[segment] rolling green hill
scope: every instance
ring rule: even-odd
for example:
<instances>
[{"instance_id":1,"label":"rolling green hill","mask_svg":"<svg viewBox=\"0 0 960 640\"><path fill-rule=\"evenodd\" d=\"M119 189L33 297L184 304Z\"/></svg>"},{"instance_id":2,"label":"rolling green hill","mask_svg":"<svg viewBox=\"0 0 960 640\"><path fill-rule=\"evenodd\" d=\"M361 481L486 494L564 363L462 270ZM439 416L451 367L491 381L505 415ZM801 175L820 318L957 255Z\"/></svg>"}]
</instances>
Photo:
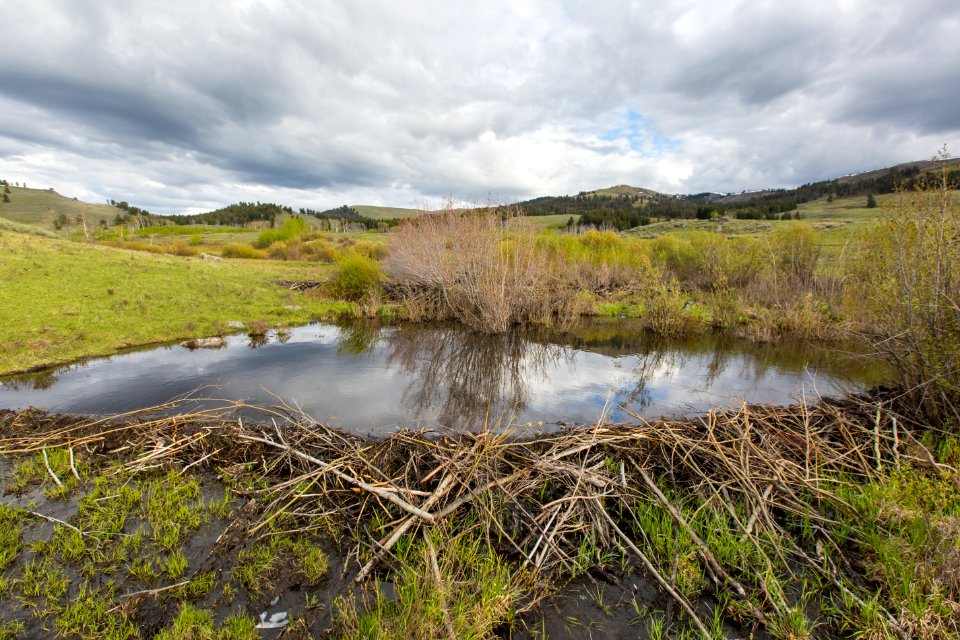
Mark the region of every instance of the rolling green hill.
<instances>
[{"instance_id":1,"label":"rolling green hill","mask_svg":"<svg viewBox=\"0 0 960 640\"><path fill-rule=\"evenodd\" d=\"M378 220L393 219L399 219L416 217L424 212L419 209L403 208L367 205L350 205L364 217Z\"/></svg>"},{"instance_id":2,"label":"rolling green hill","mask_svg":"<svg viewBox=\"0 0 960 640\"><path fill-rule=\"evenodd\" d=\"M83 216L88 226L95 227L103 220L112 225L115 217L121 210L106 204L92 204L63 196L51 189L45 190L10 186L9 202L0 202L0 218L49 230L54 230L54 221L61 213L67 217L72 226L78 216Z\"/></svg>"},{"instance_id":3,"label":"rolling green hill","mask_svg":"<svg viewBox=\"0 0 960 640\"><path fill-rule=\"evenodd\" d=\"M643 188L626 185L618 185L610 187L587 192L583 195L603 197L627 196L639 199L647 199L658 196L663 195L655 191Z\"/></svg>"}]
</instances>

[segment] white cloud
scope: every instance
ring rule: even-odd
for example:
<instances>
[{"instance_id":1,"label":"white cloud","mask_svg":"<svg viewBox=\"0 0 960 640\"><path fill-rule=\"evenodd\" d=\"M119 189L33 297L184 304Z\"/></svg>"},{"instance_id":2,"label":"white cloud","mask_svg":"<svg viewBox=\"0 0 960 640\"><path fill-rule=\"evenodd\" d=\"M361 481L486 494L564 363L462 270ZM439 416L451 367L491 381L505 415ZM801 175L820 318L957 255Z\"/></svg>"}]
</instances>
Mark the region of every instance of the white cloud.
<instances>
[{"instance_id":1,"label":"white cloud","mask_svg":"<svg viewBox=\"0 0 960 640\"><path fill-rule=\"evenodd\" d=\"M167 3L38 0L28 3L0 0L7 24L0 47L0 176L98 200L115 196L161 212L216 207L238 199L272 200L296 206L326 207L347 203L408 205L449 195L475 200L491 195L523 198L626 183L668 191L734 190L791 185L929 156L960 133L955 107L960 97L959 5L945 0L851 2L608 2L494 2L482 4L290 1L226 3L173 0Z\"/></svg>"}]
</instances>

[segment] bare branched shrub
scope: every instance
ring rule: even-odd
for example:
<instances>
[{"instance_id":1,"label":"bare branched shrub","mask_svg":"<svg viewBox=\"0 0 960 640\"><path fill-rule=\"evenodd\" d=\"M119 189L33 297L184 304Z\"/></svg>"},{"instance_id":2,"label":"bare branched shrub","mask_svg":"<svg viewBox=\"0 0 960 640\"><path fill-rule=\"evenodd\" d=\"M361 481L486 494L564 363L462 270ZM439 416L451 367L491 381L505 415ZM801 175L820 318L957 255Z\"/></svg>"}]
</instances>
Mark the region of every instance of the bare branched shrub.
<instances>
[{"instance_id":1,"label":"bare branched shrub","mask_svg":"<svg viewBox=\"0 0 960 640\"><path fill-rule=\"evenodd\" d=\"M860 265L860 278L866 287L864 299L869 301L875 319L887 337L876 346L892 365L915 406L932 419L945 419L960 427L960 205L954 201L945 161L949 158L944 149L936 159L940 161L935 172L921 177L914 191L901 191L895 203L884 207L884 215L876 230L868 237Z\"/></svg>"},{"instance_id":2,"label":"bare branched shrub","mask_svg":"<svg viewBox=\"0 0 960 640\"><path fill-rule=\"evenodd\" d=\"M451 210L429 214L406 221L397 228L391 238L389 253L383 264L385 273L392 279L394 291L405 303L412 317L455 318L473 329L489 332L504 332L511 324L526 322L567 322L574 316L575 292L564 277L559 261L538 245L533 234L524 230L516 219L508 226L500 210L486 208L464 211Z\"/></svg>"}]
</instances>

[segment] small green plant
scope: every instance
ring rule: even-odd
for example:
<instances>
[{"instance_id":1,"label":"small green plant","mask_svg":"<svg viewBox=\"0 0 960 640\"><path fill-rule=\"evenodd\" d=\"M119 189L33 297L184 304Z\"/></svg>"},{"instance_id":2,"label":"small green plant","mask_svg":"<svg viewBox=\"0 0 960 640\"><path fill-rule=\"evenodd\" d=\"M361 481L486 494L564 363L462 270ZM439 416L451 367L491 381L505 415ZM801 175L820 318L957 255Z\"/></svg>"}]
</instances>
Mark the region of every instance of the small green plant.
<instances>
[{"instance_id":1,"label":"small green plant","mask_svg":"<svg viewBox=\"0 0 960 640\"><path fill-rule=\"evenodd\" d=\"M155 636L155 640L255 640L259 637L255 621L249 617L238 615L232 615L225 619L218 630L215 623L213 613L207 610L199 609L188 603L184 603L172 624Z\"/></svg>"},{"instance_id":2,"label":"small green plant","mask_svg":"<svg viewBox=\"0 0 960 640\"><path fill-rule=\"evenodd\" d=\"M183 576L186 571L188 564L187 560L182 551L179 549L169 555L162 564L164 573L172 580L177 580Z\"/></svg>"},{"instance_id":3,"label":"small green plant","mask_svg":"<svg viewBox=\"0 0 960 640\"><path fill-rule=\"evenodd\" d=\"M814 637L813 632L814 627L806 616L801 607L791 607L783 612L780 616L774 618L767 626L767 630L772 636L778 640L809 640Z\"/></svg>"},{"instance_id":4,"label":"small green plant","mask_svg":"<svg viewBox=\"0 0 960 640\"><path fill-rule=\"evenodd\" d=\"M0 623L0 640L17 640L25 630L25 624L20 620L8 620Z\"/></svg>"},{"instance_id":5,"label":"small green plant","mask_svg":"<svg viewBox=\"0 0 960 640\"><path fill-rule=\"evenodd\" d=\"M37 600L42 597L45 601L43 611L44 615L56 613L61 608L60 602L65 596L71 582L60 567L48 558L44 558L39 561L35 559L31 560L24 565L21 575L16 583L22 595L29 599L31 605L40 608Z\"/></svg>"},{"instance_id":6,"label":"small green plant","mask_svg":"<svg viewBox=\"0 0 960 640\"><path fill-rule=\"evenodd\" d=\"M129 569L130 575L149 585L160 576L160 571L155 565L153 559L148 557L136 557L132 562Z\"/></svg>"},{"instance_id":7,"label":"small green plant","mask_svg":"<svg viewBox=\"0 0 960 640\"><path fill-rule=\"evenodd\" d=\"M143 490L146 516L151 528L153 541L163 549L170 550L178 548L184 537L199 527L207 517L200 496L199 484L196 477L185 476L171 469L165 476L152 479L145 483Z\"/></svg>"},{"instance_id":8,"label":"small green plant","mask_svg":"<svg viewBox=\"0 0 960 640\"><path fill-rule=\"evenodd\" d=\"M6 569L18 556L23 546L22 536L20 525L24 516L19 510L0 503L0 571Z\"/></svg>"},{"instance_id":9,"label":"small green plant","mask_svg":"<svg viewBox=\"0 0 960 640\"><path fill-rule=\"evenodd\" d=\"M366 298L379 288L382 278L379 266L375 261L362 255L354 254L339 259L333 276L328 284L328 291L335 297L346 300L357 301Z\"/></svg>"},{"instance_id":10,"label":"small green plant","mask_svg":"<svg viewBox=\"0 0 960 640\"><path fill-rule=\"evenodd\" d=\"M71 599L57 618L55 626L59 635L77 637L86 640L125 640L138 637L137 629L122 613L118 614L112 611L114 600L112 589L95 590L85 583L75 598Z\"/></svg>"},{"instance_id":11,"label":"small green plant","mask_svg":"<svg viewBox=\"0 0 960 640\"><path fill-rule=\"evenodd\" d=\"M359 602L351 597L338 601L340 634L346 640L369 638L417 638L438 637L481 638L490 637L494 629L512 620L516 604L529 587L523 571L509 565L486 546L483 539L465 534L451 538L445 533L432 531L428 540L417 542L408 537L396 546L399 564L395 580L396 598L388 599L379 591Z\"/></svg>"},{"instance_id":12,"label":"small green plant","mask_svg":"<svg viewBox=\"0 0 960 640\"><path fill-rule=\"evenodd\" d=\"M647 632L652 640L663 640L666 638L665 623L665 618L662 616L654 616L652 615L647 618Z\"/></svg>"},{"instance_id":13,"label":"small green plant","mask_svg":"<svg viewBox=\"0 0 960 640\"><path fill-rule=\"evenodd\" d=\"M271 536L255 543L250 548L240 551L232 576L237 582L251 594L259 595L266 592L284 561L290 562L306 585L317 584L325 577L329 568L329 559L316 543L305 537Z\"/></svg>"}]
</instances>

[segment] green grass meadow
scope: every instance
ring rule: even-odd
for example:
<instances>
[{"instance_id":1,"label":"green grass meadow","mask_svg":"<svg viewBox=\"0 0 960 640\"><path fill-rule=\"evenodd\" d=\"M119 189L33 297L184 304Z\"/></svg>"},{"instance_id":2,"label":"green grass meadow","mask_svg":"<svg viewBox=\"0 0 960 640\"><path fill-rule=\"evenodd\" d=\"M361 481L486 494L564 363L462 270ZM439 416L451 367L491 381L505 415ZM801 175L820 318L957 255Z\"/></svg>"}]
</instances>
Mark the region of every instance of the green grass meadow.
<instances>
[{"instance_id":1,"label":"green grass meadow","mask_svg":"<svg viewBox=\"0 0 960 640\"><path fill-rule=\"evenodd\" d=\"M0 280L3 284L3 294L0 298L0 373L8 373L97 354L107 354L135 345L215 334L224 324L234 319L243 322L262 319L272 324L295 324L349 309L351 305L326 302L276 285L278 280L325 279L330 266L295 262L224 260L218 262L124 250L10 232L0 230Z\"/></svg>"}]
</instances>

